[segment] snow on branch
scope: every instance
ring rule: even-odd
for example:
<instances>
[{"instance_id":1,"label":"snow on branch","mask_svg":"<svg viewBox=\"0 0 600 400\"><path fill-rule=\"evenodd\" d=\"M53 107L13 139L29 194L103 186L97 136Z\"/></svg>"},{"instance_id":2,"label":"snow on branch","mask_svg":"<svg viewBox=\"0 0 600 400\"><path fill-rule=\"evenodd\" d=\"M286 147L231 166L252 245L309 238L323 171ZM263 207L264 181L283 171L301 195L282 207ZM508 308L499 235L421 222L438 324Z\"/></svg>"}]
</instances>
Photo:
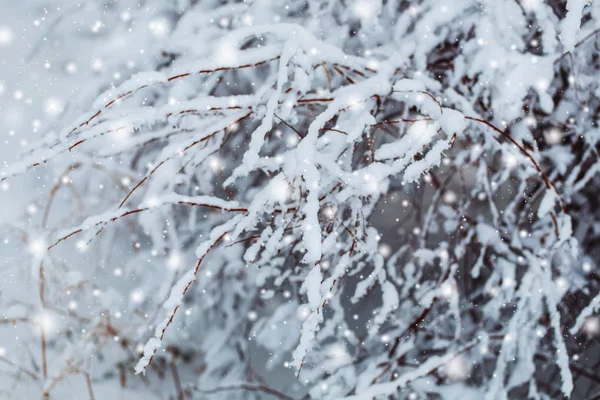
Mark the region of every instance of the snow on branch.
<instances>
[{"instance_id":1,"label":"snow on branch","mask_svg":"<svg viewBox=\"0 0 600 400\"><path fill-rule=\"evenodd\" d=\"M29 362L4 361L35 381L44 376L43 397L52 396L76 374L84 375L90 399L100 384L125 390L158 391L159 397L182 399L200 393L235 399L266 393L281 398L348 399L473 397L487 399L585 397L583 380L600 381L579 358L597 338L600 302L597 263L591 262L598 253L599 103L598 65L593 48L600 15L598 1L381 1L189 1L151 2L145 7L128 1L89 3L63 12L92 25L91 39L54 14L54 28L45 29L50 42L64 48L49 65L60 65L69 74L55 85L78 88L42 138L26 148L20 160L2 166L2 200L23 189L11 209L24 209L5 240L20 254L7 257L8 282L27 281L22 288L0 292L0 309L6 326L32 321L37 333L21 348L41 349ZM88 40L80 55L68 50L72 40ZM22 257L30 257L29 269L12 271ZM40 0L48 10L58 9L61 1ZM282 379L271 388L265 370ZM0 47L10 37L0 25ZM42 42L34 53L50 57ZM7 108L7 124L19 119ZM0 96L11 83L0 81ZM34 287L36 296L19 296ZM588 342L567 335L586 335ZM11 89L17 102L23 93Z\"/></svg>"}]
</instances>

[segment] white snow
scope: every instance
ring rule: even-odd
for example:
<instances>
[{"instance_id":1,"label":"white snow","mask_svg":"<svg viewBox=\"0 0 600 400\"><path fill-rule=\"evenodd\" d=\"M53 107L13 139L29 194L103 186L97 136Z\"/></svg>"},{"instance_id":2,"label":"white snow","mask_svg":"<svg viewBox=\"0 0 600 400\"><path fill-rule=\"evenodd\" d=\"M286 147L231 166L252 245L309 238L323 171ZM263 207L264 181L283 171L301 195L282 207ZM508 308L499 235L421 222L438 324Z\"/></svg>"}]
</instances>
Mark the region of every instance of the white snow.
<instances>
[{"instance_id":1,"label":"white snow","mask_svg":"<svg viewBox=\"0 0 600 400\"><path fill-rule=\"evenodd\" d=\"M590 0L567 0L566 6L567 10L567 14L561 23L561 31L559 36L566 51L569 52L573 52L578 39L578 35L580 30L584 7L588 4Z\"/></svg>"}]
</instances>

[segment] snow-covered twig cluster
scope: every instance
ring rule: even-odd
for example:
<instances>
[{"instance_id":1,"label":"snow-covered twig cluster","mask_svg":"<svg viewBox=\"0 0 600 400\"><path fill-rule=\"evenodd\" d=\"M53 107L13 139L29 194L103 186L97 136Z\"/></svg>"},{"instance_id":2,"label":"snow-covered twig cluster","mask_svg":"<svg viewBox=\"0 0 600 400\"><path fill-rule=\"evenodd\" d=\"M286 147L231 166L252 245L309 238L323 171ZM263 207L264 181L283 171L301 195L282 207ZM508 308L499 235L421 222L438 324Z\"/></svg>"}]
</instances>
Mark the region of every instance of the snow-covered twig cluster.
<instances>
[{"instance_id":1,"label":"snow-covered twig cluster","mask_svg":"<svg viewBox=\"0 0 600 400\"><path fill-rule=\"evenodd\" d=\"M435 393L442 398L554 398L590 392L600 379L585 359L581 336L597 347L598 319L597 241L598 127L600 111L596 41L600 4L581 0L557 1L355 1L270 1L244 2L183 2L159 19L170 33L154 50L167 60L100 93L87 112L47 135L1 173L6 182L32 173L45 174L52 183L43 217L20 227L32 256L31 280L40 282L41 316L31 316L32 308L13 307L4 312L8 321L28 317L41 326L44 374L25 370L40 381L46 395L70 375L83 374L91 394L93 381L120 376L119 385L175 393L177 398L211 395L328 398L425 398ZM51 340L53 360L47 373L45 317L61 314L67 322ZM255 355L268 361L257 364L286 378L286 387L275 388L256 371ZM94 373L93 363L102 364L103 377Z\"/></svg>"}]
</instances>

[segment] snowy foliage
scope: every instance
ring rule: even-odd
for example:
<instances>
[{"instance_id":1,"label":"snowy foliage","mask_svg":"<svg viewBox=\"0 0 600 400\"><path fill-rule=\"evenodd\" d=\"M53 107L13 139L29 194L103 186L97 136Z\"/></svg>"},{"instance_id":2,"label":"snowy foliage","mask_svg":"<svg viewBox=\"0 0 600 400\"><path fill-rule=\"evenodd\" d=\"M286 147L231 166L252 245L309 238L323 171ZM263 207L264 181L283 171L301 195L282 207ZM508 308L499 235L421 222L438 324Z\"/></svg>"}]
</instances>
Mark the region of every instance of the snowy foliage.
<instances>
[{"instance_id":1,"label":"snowy foliage","mask_svg":"<svg viewBox=\"0 0 600 400\"><path fill-rule=\"evenodd\" d=\"M596 0L395 0L248 0L94 1L38 0L36 7L47 10L43 37L55 37L64 50L54 53L35 41L28 62L50 56L66 69L54 87L79 79L70 99L45 102L52 121L16 161L4 162L2 202L20 202L20 214L5 218L7 255L0 290L0 330L27 325L22 334L1 336L2 387L7 395L66 398L68 392L81 391L77 398L105 398L111 393L160 398L407 399L585 398L600 392L597 359L600 329L599 259L600 115L600 2ZM92 51L92 67L72 75ZM15 281L26 282L21 290L9 290ZM83 24L92 36L78 36ZM11 39L0 29L0 44Z\"/></svg>"}]
</instances>

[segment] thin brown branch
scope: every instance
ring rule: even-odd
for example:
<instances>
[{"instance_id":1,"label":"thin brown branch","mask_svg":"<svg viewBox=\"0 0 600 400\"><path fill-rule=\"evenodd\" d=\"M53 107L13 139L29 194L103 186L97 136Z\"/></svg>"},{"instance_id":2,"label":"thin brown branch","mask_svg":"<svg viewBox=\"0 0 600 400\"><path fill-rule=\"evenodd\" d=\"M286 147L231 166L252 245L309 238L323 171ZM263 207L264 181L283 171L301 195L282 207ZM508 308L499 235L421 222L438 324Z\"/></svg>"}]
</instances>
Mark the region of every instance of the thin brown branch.
<instances>
[{"instance_id":1,"label":"thin brown branch","mask_svg":"<svg viewBox=\"0 0 600 400\"><path fill-rule=\"evenodd\" d=\"M182 387L180 377L175 363L174 361L170 363L170 367L175 387L176 388L177 400L183 400L184 398L184 394L182 390Z\"/></svg>"},{"instance_id":2,"label":"thin brown branch","mask_svg":"<svg viewBox=\"0 0 600 400\"><path fill-rule=\"evenodd\" d=\"M32 378L38 380L40 379L38 375L31 371L16 364L15 362L8 359L2 356L0 356L0 361L12 366L17 369L21 372L26 374Z\"/></svg>"},{"instance_id":3,"label":"thin brown branch","mask_svg":"<svg viewBox=\"0 0 600 400\"><path fill-rule=\"evenodd\" d=\"M485 120L478 118L473 117L465 116L465 119L481 123L489 127L516 146L523 155L530 160L532 164L538 172L543 180L547 188L554 190L564 211L564 204L554 184L544 172L538 163L528 151L521 145L507 132L500 129L491 123Z\"/></svg>"},{"instance_id":4,"label":"thin brown branch","mask_svg":"<svg viewBox=\"0 0 600 400\"><path fill-rule=\"evenodd\" d=\"M585 43L587 41L600 33L600 28L598 28L576 43L575 48L579 47ZM568 52L565 52L558 58L554 61L554 64L560 63L559 62L570 54L572 53Z\"/></svg>"},{"instance_id":5,"label":"thin brown branch","mask_svg":"<svg viewBox=\"0 0 600 400\"><path fill-rule=\"evenodd\" d=\"M86 372L84 375L86 380L86 384L88 389L88 393L90 398L90 400L95 400L94 392L93 389L92 382L90 374Z\"/></svg>"},{"instance_id":6,"label":"thin brown branch","mask_svg":"<svg viewBox=\"0 0 600 400\"><path fill-rule=\"evenodd\" d=\"M209 139L213 137L224 129L219 129L204 137L200 139L195 141L180 151L164 160L160 163L147 175L138 182L135 186L125 197L120 203L118 208L122 208L127 201L139 187L141 187L165 162L169 160L176 155L180 155L192 147ZM239 123L247 118L252 115L252 111L251 111L227 125L226 129Z\"/></svg>"},{"instance_id":7,"label":"thin brown branch","mask_svg":"<svg viewBox=\"0 0 600 400\"><path fill-rule=\"evenodd\" d=\"M199 258L193 272L194 277L196 276L205 257L210 253L212 249L218 245L221 241L229 232L225 232L216 239L213 242L208 248L204 254ZM178 311L180 307L178 304L174 309L165 325L162 329L159 339L162 341L167 330L171 324ZM185 296L190 287L194 280L188 282L183 291L182 295ZM155 348L146 365L147 367L151 364L155 354L156 354L157 348Z\"/></svg>"},{"instance_id":8,"label":"thin brown branch","mask_svg":"<svg viewBox=\"0 0 600 400\"><path fill-rule=\"evenodd\" d=\"M46 337L45 324L43 320L39 321L40 333L42 365L43 377L45 381L48 377L47 362L47 344ZM42 310L45 310L45 274L43 264L44 263L40 263L39 272L39 294Z\"/></svg>"},{"instance_id":9,"label":"thin brown branch","mask_svg":"<svg viewBox=\"0 0 600 400\"><path fill-rule=\"evenodd\" d=\"M273 115L284 124L291 129L302 139L306 136L300 132L300 131L283 119L276 114Z\"/></svg>"},{"instance_id":10,"label":"thin brown branch","mask_svg":"<svg viewBox=\"0 0 600 400\"><path fill-rule=\"evenodd\" d=\"M216 209L227 212L246 212L249 210L246 208L239 207L237 208L227 208L216 205L201 203L197 203L189 201L179 201L173 204L178 204L202 207ZM132 215L137 214L154 208L152 207L145 207L124 212L121 214L104 221L96 223L95 226L104 225L96 234L97 235L102 231L108 222L114 222L122 218ZM78 229L60 238L47 248L50 250L61 242L79 233L83 232L83 229ZM166 205L171 203L167 203Z\"/></svg>"}]
</instances>

